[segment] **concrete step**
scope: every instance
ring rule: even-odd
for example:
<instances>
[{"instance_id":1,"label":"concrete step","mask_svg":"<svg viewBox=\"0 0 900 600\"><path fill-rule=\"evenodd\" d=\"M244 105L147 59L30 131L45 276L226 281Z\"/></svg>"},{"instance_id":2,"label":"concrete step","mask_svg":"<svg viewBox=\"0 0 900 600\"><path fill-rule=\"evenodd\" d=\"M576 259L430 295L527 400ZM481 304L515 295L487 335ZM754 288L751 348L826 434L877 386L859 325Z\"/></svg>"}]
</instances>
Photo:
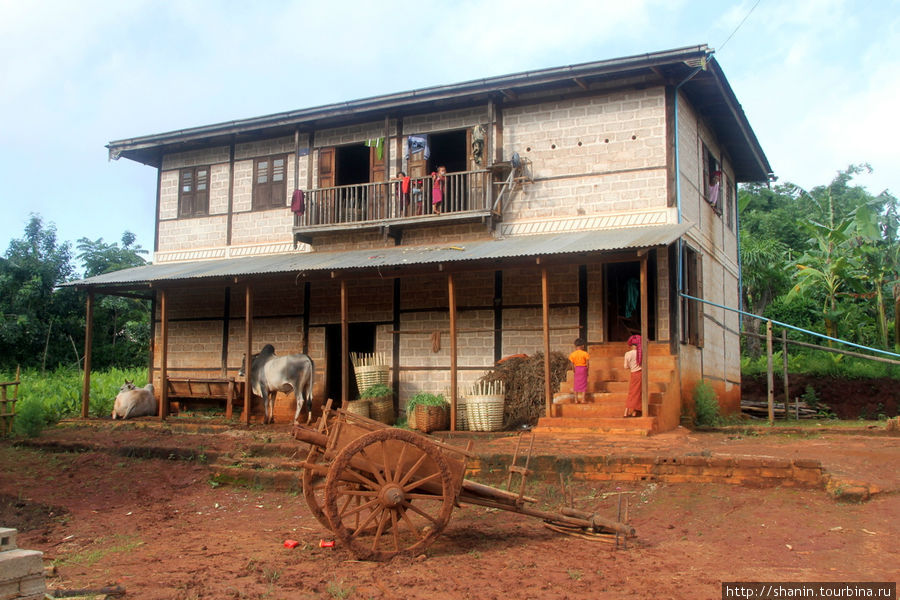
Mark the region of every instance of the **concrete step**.
<instances>
[{"instance_id":1,"label":"concrete step","mask_svg":"<svg viewBox=\"0 0 900 600\"><path fill-rule=\"evenodd\" d=\"M652 434L656 429L656 417L648 417L627 418L619 417L597 417L583 418L561 417L542 417L534 429L535 432L544 433L591 433L630 434L644 436Z\"/></svg>"},{"instance_id":2,"label":"concrete step","mask_svg":"<svg viewBox=\"0 0 900 600\"><path fill-rule=\"evenodd\" d=\"M618 418L623 417L625 403L624 399L619 402L597 404L593 403L581 404L558 404L553 406L552 413L553 417L570 418ZM654 402L652 399L648 407L649 412L649 416L658 416L661 405L661 398Z\"/></svg>"},{"instance_id":3,"label":"concrete step","mask_svg":"<svg viewBox=\"0 0 900 600\"><path fill-rule=\"evenodd\" d=\"M627 345L623 342L613 342L605 344L588 346L587 351L592 357L611 356L617 356L621 357L628 349ZM670 347L668 343L656 343L652 342L647 344L648 356L662 356L671 355L670 351Z\"/></svg>"}]
</instances>

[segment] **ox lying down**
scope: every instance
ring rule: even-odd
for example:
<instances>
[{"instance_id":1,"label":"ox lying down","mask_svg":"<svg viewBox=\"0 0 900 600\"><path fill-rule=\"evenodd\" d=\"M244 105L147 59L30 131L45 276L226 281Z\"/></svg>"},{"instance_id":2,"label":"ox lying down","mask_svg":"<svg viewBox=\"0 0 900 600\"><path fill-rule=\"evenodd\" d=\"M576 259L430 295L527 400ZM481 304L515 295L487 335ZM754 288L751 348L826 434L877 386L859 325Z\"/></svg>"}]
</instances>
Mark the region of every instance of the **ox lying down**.
<instances>
[{"instance_id":1,"label":"ox lying down","mask_svg":"<svg viewBox=\"0 0 900 600\"><path fill-rule=\"evenodd\" d=\"M136 388L131 381L126 380L115 400L112 415L112 419L122 418L123 419L145 416L153 416L157 415L157 403L154 394L153 385L149 383L143 388Z\"/></svg>"}]
</instances>

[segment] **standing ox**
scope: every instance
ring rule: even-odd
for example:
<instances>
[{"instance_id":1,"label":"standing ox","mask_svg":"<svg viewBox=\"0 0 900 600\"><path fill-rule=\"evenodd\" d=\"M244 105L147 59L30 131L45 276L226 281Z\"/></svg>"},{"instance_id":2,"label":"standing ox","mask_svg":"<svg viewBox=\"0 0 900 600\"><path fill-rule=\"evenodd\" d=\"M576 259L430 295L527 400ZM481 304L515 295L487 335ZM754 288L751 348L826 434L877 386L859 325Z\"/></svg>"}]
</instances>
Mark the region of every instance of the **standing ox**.
<instances>
[{"instance_id":1,"label":"standing ox","mask_svg":"<svg viewBox=\"0 0 900 600\"><path fill-rule=\"evenodd\" d=\"M293 423L298 423L301 410L305 407L311 414L314 371L314 364L310 357L301 353L284 356L275 356L274 346L266 344L259 353L252 356L249 382L252 392L264 400L265 412L264 423L274 423L274 405L277 392L289 393L293 392L297 405ZM246 357L244 357L239 375L246 376Z\"/></svg>"},{"instance_id":2,"label":"standing ox","mask_svg":"<svg viewBox=\"0 0 900 600\"><path fill-rule=\"evenodd\" d=\"M120 391L115 400L112 415L112 419L145 416L155 416L157 413L157 403L154 394L153 385L149 383L143 388L135 388L133 381L125 380L125 384L120 389Z\"/></svg>"}]
</instances>

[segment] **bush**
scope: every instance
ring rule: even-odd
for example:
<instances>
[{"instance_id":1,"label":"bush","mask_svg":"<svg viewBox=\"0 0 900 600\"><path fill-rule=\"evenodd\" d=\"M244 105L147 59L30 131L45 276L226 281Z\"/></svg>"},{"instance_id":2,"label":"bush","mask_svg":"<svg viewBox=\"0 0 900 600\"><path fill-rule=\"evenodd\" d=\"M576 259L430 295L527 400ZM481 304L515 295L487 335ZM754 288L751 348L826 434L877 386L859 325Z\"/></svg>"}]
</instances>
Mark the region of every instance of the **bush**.
<instances>
[{"instance_id":1,"label":"bush","mask_svg":"<svg viewBox=\"0 0 900 600\"><path fill-rule=\"evenodd\" d=\"M385 384L376 384L367 388L360 393L360 399L367 399L380 398L393 395L393 390Z\"/></svg>"},{"instance_id":2,"label":"bush","mask_svg":"<svg viewBox=\"0 0 900 600\"><path fill-rule=\"evenodd\" d=\"M707 381L703 380L697 384L694 390L693 395L695 414L695 423L699 426L717 426L721 421L718 399L712 387Z\"/></svg>"},{"instance_id":3,"label":"bush","mask_svg":"<svg viewBox=\"0 0 900 600\"><path fill-rule=\"evenodd\" d=\"M13 424L13 431L15 434L31 438L38 437L47 423L44 409L41 403L35 400L27 401L20 400L16 404L16 414Z\"/></svg>"},{"instance_id":4,"label":"bush","mask_svg":"<svg viewBox=\"0 0 900 600\"><path fill-rule=\"evenodd\" d=\"M414 410L416 406L420 405L427 406L444 406L448 404L443 395L434 394L425 392L420 392L410 398L407 403L407 414Z\"/></svg>"}]
</instances>

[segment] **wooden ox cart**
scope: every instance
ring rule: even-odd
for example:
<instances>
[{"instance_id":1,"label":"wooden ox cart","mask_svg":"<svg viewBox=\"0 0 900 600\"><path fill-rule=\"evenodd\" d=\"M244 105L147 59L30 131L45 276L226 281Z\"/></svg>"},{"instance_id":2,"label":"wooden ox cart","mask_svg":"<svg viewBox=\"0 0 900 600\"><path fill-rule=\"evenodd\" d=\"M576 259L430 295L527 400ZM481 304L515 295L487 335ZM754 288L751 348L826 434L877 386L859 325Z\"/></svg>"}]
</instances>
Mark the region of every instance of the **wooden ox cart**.
<instances>
[{"instance_id":1,"label":"wooden ox cart","mask_svg":"<svg viewBox=\"0 0 900 600\"><path fill-rule=\"evenodd\" d=\"M471 441L465 450L445 444L415 432L396 428L340 410L330 410L330 403L314 426L294 426L294 438L309 444L309 452L302 464L303 492L308 505L315 518L360 560L387 560L396 555L418 553L430 545L448 524L454 505L471 504L514 512L543 520L552 529L586 535L601 534L625 538L635 536L634 529L624 524L571 508L555 513L534 509L535 499L524 495L527 467L511 467L510 480L515 472L523 477L518 494L464 479L468 457L472 457Z\"/></svg>"}]
</instances>

